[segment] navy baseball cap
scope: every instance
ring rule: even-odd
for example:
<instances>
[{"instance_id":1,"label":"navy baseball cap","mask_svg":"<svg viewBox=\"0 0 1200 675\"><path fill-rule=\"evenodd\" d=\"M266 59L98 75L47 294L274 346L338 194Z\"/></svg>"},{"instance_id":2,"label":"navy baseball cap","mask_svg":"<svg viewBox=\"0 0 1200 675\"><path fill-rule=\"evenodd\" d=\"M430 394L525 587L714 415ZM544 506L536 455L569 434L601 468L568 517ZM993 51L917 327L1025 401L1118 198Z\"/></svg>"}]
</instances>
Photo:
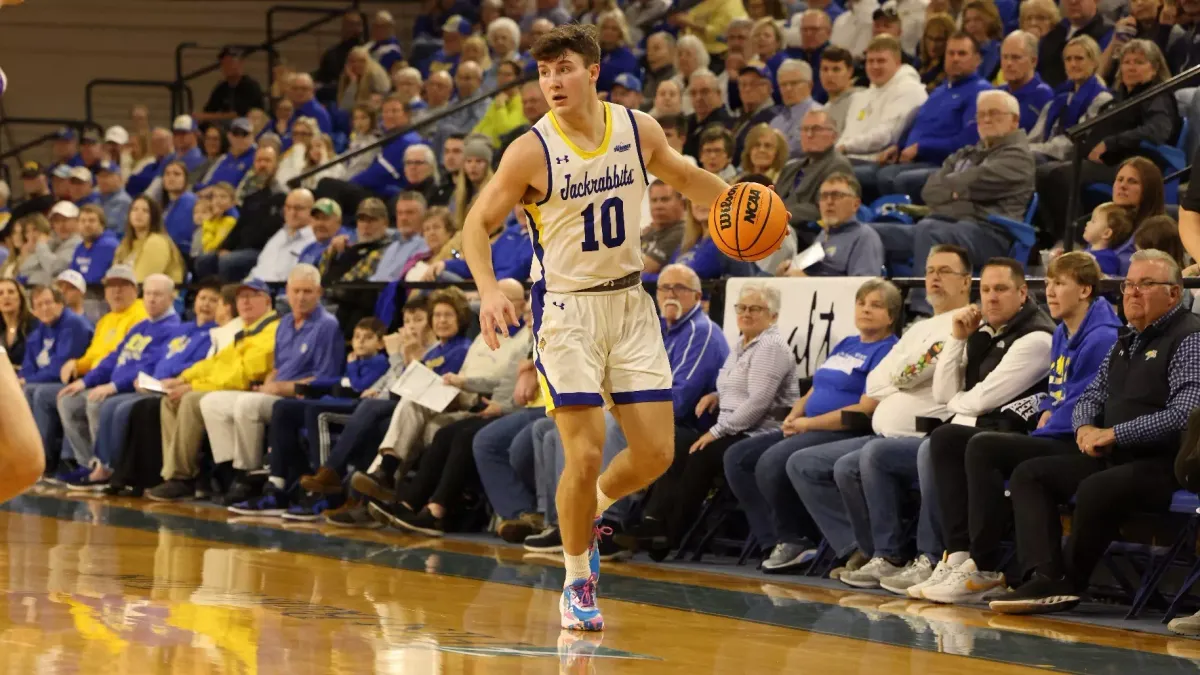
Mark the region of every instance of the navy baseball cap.
<instances>
[{"instance_id":1,"label":"navy baseball cap","mask_svg":"<svg viewBox=\"0 0 1200 675\"><path fill-rule=\"evenodd\" d=\"M76 138L76 134L75 130L69 127L62 127L55 133L54 138L57 140L73 140Z\"/></svg>"},{"instance_id":2,"label":"navy baseball cap","mask_svg":"<svg viewBox=\"0 0 1200 675\"><path fill-rule=\"evenodd\" d=\"M239 285L238 290L239 292L244 289L249 289L269 295L271 292L267 283L263 280L254 278L256 279L246 279Z\"/></svg>"},{"instance_id":3,"label":"navy baseball cap","mask_svg":"<svg viewBox=\"0 0 1200 675\"><path fill-rule=\"evenodd\" d=\"M631 91L642 91L643 86L641 81L635 76L629 73L623 73L614 78L613 86L620 86Z\"/></svg>"},{"instance_id":4,"label":"navy baseball cap","mask_svg":"<svg viewBox=\"0 0 1200 675\"><path fill-rule=\"evenodd\" d=\"M460 15L453 15L446 20L442 27L443 32L456 32L464 36L471 35L471 23Z\"/></svg>"},{"instance_id":5,"label":"navy baseball cap","mask_svg":"<svg viewBox=\"0 0 1200 675\"><path fill-rule=\"evenodd\" d=\"M220 51L218 55L218 60L227 56L240 59L245 57L245 51L240 47L232 45L225 45Z\"/></svg>"},{"instance_id":6,"label":"navy baseball cap","mask_svg":"<svg viewBox=\"0 0 1200 675\"><path fill-rule=\"evenodd\" d=\"M764 65L744 65L738 72L739 75L749 73L754 73L767 80L771 80L771 74L769 69Z\"/></svg>"}]
</instances>

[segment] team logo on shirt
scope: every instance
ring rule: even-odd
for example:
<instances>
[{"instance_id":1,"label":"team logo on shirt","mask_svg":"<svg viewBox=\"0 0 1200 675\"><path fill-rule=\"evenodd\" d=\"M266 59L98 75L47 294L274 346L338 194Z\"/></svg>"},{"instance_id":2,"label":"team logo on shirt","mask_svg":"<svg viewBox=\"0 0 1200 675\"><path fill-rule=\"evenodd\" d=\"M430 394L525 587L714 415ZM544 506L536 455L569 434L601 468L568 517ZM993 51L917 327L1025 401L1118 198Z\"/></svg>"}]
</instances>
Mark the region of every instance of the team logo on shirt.
<instances>
[{"instance_id":1,"label":"team logo on shirt","mask_svg":"<svg viewBox=\"0 0 1200 675\"><path fill-rule=\"evenodd\" d=\"M614 152L618 153L627 151L631 148L631 144L626 143L617 146L614 148Z\"/></svg>"},{"instance_id":2,"label":"team logo on shirt","mask_svg":"<svg viewBox=\"0 0 1200 675\"><path fill-rule=\"evenodd\" d=\"M307 343L302 343L299 350L300 354L306 354L308 350L308 346Z\"/></svg>"},{"instance_id":3,"label":"team logo on shirt","mask_svg":"<svg viewBox=\"0 0 1200 675\"><path fill-rule=\"evenodd\" d=\"M569 162L569 155L565 155L560 157L556 157L555 160L556 165L560 165Z\"/></svg>"},{"instance_id":4,"label":"team logo on shirt","mask_svg":"<svg viewBox=\"0 0 1200 675\"><path fill-rule=\"evenodd\" d=\"M1150 350L1145 353L1145 360L1149 360L1153 359L1157 357L1157 350Z\"/></svg>"},{"instance_id":5,"label":"team logo on shirt","mask_svg":"<svg viewBox=\"0 0 1200 675\"><path fill-rule=\"evenodd\" d=\"M564 200L586 197L594 194L598 194L635 184L634 174L627 164L619 168L611 166L607 167L603 175L596 177L591 177L587 171L580 177L572 179L572 174L565 174L565 185L560 191L560 199Z\"/></svg>"},{"instance_id":6,"label":"team logo on shirt","mask_svg":"<svg viewBox=\"0 0 1200 675\"><path fill-rule=\"evenodd\" d=\"M190 336L185 335L176 337L169 342L166 358L170 358L182 352L188 345L190 341Z\"/></svg>"}]
</instances>

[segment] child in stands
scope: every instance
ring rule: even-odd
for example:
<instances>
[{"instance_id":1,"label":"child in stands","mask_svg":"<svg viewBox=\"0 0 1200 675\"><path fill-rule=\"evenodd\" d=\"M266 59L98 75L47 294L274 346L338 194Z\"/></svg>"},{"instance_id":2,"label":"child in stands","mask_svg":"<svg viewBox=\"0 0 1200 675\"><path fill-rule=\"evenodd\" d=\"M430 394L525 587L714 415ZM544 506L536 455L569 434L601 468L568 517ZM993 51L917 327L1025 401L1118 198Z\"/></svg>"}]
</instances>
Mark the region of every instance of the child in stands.
<instances>
[{"instance_id":1,"label":"child in stands","mask_svg":"<svg viewBox=\"0 0 1200 675\"><path fill-rule=\"evenodd\" d=\"M1119 276L1121 272L1121 262L1116 250L1133 235L1133 214L1131 209L1111 202L1107 202L1095 208L1083 232L1083 238L1089 245L1085 251L1095 257L1104 275Z\"/></svg>"}]
</instances>

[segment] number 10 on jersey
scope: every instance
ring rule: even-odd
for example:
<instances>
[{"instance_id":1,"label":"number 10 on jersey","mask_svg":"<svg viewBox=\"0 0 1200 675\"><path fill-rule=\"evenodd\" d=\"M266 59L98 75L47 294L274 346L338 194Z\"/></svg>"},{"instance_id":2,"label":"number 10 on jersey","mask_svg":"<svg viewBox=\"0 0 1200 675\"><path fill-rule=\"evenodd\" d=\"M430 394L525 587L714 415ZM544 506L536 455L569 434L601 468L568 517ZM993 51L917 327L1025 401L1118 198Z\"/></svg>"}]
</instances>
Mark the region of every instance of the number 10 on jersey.
<instances>
[{"instance_id":1,"label":"number 10 on jersey","mask_svg":"<svg viewBox=\"0 0 1200 675\"><path fill-rule=\"evenodd\" d=\"M624 209L622 200L617 197L610 197L603 202L599 208L601 216L601 237L606 248L618 248L625 240L626 236L625 232ZM582 243L582 251L587 252L599 251L599 243L596 237L596 230L595 215L596 205L592 202L583 210L582 215L584 222L584 239Z\"/></svg>"}]
</instances>

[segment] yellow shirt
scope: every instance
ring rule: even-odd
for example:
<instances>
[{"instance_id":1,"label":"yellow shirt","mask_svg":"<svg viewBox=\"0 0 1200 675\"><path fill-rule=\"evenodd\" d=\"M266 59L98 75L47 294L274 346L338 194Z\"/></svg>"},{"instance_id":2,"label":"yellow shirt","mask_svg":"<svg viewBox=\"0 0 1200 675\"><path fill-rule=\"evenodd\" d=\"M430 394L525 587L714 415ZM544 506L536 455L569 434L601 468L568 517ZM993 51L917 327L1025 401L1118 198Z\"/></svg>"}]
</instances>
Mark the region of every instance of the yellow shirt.
<instances>
[{"instance_id":1,"label":"yellow shirt","mask_svg":"<svg viewBox=\"0 0 1200 675\"><path fill-rule=\"evenodd\" d=\"M160 233L152 233L143 239L137 239L132 244L132 249L128 256L117 262L132 266L139 284L143 282L151 274L161 273L167 275L177 284L181 284L184 280L186 269L181 253L169 237Z\"/></svg>"},{"instance_id":2,"label":"yellow shirt","mask_svg":"<svg viewBox=\"0 0 1200 675\"><path fill-rule=\"evenodd\" d=\"M531 124L524 116L522 99L519 93L512 93L504 102L494 99L473 132L486 135L490 138L494 147L498 147L502 136L522 126Z\"/></svg>"},{"instance_id":3,"label":"yellow shirt","mask_svg":"<svg viewBox=\"0 0 1200 675\"><path fill-rule=\"evenodd\" d=\"M689 19L704 26L704 31L698 34L705 44L706 50L711 54L724 54L727 50L727 45L721 39L724 35L729 24L733 19L747 17L747 13L741 0L704 0L686 12Z\"/></svg>"},{"instance_id":4,"label":"yellow shirt","mask_svg":"<svg viewBox=\"0 0 1200 675\"><path fill-rule=\"evenodd\" d=\"M132 327L148 317L142 301L139 299L122 312L110 312L101 317L97 324L92 340L84 355L76 361L76 374L81 377L88 372L107 356L118 348Z\"/></svg>"},{"instance_id":5,"label":"yellow shirt","mask_svg":"<svg viewBox=\"0 0 1200 675\"><path fill-rule=\"evenodd\" d=\"M202 223L202 253L207 254L216 252L221 244L236 224L236 219L226 214L219 217L207 219Z\"/></svg>"},{"instance_id":6,"label":"yellow shirt","mask_svg":"<svg viewBox=\"0 0 1200 675\"><path fill-rule=\"evenodd\" d=\"M234 342L212 356L193 365L181 374L181 378L190 385L194 391L248 391L252 382L263 382L274 365L275 338L279 316L272 310L240 333Z\"/></svg>"}]
</instances>

